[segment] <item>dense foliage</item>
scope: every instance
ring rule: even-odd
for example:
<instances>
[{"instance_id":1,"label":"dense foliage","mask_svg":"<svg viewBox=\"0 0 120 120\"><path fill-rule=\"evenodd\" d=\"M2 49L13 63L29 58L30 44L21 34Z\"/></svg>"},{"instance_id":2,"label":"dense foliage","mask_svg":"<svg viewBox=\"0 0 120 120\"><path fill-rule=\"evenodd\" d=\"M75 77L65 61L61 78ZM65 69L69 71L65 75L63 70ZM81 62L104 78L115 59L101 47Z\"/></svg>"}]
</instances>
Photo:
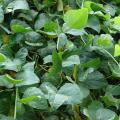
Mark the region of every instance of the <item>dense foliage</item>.
<instances>
[{"instance_id":1,"label":"dense foliage","mask_svg":"<svg viewBox=\"0 0 120 120\"><path fill-rule=\"evenodd\" d=\"M0 120L119 120L120 108L120 66L119 62L120 52L120 0L54 0L0 0Z\"/></svg>"}]
</instances>

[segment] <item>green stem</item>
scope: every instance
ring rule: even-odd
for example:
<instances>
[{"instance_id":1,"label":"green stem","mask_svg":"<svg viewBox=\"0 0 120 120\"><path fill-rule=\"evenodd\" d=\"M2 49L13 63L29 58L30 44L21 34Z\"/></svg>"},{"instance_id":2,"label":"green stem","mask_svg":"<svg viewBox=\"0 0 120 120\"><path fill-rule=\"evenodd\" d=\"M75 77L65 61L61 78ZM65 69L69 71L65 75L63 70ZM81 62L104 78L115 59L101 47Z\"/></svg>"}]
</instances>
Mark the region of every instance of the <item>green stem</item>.
<instances>
[{"instance_id":1,"label":"green stem","mask_svg":"<svg viewBox=\"0 0 120 120\"><path fill-rule=\"evenodd\" d=\"M16 116L17 106L18 94L18 88L16 88L15 93L15 101L14 114L14 120L16 120Z\"/></svg>"},{"instance_id":2,"label":"green stem","mask_svg":"<svg viewBox=\"0 0 120 120\"><path fill-rule=\"evenodd\" d=\"M110 53L106 50L104 48L96 47L91 48L94 50L98 49L96 50L102 50L103 51L111 57L112 59L118 66L120 69L120 66L116 59L110 54L112 53Z\"/></svg>"},{"instance_id":3,"label":"green stem","mask_svg":"<svg viewBox=\"0 0 120 120\"><path fill-rule=\"evenodd\" d=\"M75 65L74 68L73 73L73 77L76 83L77 83L78 75L79 65Z\"/></svg>"},{"instance_id":4,"label":"green stem","mask_svg":"<svg viewBox=\"0 0 120 120\"><path fill-rule=\"evenodd\" d=\"M82 0L81 8L85 7L84 6L84 0Z\"/></svg>"},{"instance_id":5,"label":"green stem","mask_svg":"<svg viewBox=\"0 0 120 120\"><path fill-rule=\"evenodd\" d=\"M79 105L72 105L72 112L73 110L75 120L82 120L82 119L79 112L80 112L79 109ZM75 65L73 71L73 77L75 81L75 83L77 83L78 77L78 75L79 65Z\"/></svg>"},{"instance_id":6,"label":"green stem","mask_svg":"<svg viewBox=\"0 0 120 120\"><path fill-rule=\"evenodd\" d=\"M72 112L73 110L75 120L82 120L81 116L79 114L79 106L77 105L72 105Z\"/></svg>"},{"instance_id":7,"label":"green stem","mask_svg":"<svg viewBox=\"0 0 120 120\"><path fill-rule=\"evenodd\" d=\"M116 59L110 54L107 50L103 49L113 60L118 66L120 69L120 66Z\"/></svg>"}]
</instances>

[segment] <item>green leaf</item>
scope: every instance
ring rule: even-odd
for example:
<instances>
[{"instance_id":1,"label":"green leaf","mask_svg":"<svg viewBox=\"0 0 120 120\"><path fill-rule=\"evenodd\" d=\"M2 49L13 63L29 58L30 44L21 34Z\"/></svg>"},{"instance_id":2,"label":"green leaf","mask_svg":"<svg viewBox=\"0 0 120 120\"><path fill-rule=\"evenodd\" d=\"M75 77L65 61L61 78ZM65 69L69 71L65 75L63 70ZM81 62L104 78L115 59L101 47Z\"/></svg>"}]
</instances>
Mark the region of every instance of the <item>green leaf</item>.
<instances>
[{"instance_id":1,"label":"green leaf","mask_svg":"<svg viewBox=\"0 0 120 120\"><path fill-rule=\"evenodd\" d=\"M37 96L31 96L23 98L19 101L24 104L28 104L30 102L38 99L39 98L41 97L39 96L40 97Z\"/></svg>"},{"instance_id":2,"label":"green leaf","mask_svg":"<svg viewBox=\"0 0 120 120\"><path fill-rule=\"evenodd\" d=\"M116 8L112 6L108 5L105 5L105 11L112 16L114 16L116 12Z\"/></svg>"},{"instance_id":3,"label":"green leaf","mask_svg":"<svg viewBox=\"0 0 120 120\"><path fill-rule=\"evenodd\" d=\"M49 120L59 120L58 116L52 115L46 118L44 119Z\"/></svg>"},{"instance_id":4,"label":"green leaf","mask_svg":"<svg viewBox=\"0 0 120 120\"><path fill-rule=\"evenodd\" d=\"M54 101L52 102L51 103L52 106L57 109L62 105L68 100L69 100L69 96L64 95L60 94L56 94L54 98Z\"/></svg>"},{"instance_id":5,"label":"green leaf","mask_svg":"<svg viewBox=\"0 0 120 120\"><path fill-rule=\"evenodd\" d=\"M84 109L84 112L87 117L91 120L96 120L96 116L95 115L97 110L101 108L103 108L103 104L101 102L97 101L92 101L92 102L88 107L87 109Z\"/></svg>"},{"instance_id":6,"label":"green leaf","mask_svg":"<svg viewBox=\"0 0 120 120\"><path fill-rule=\"evenodd\" d=\"M41 2L40 4L38 0L33 0L34 4L38 11L39 11L43 8L41 7L44 7L44 5L41 5Z\"/></svg>"},{"instance_id":7,"label":"green leaf","mask_svg":"<svg viewBox=\"0 0 120 120\"><path fill-rule=\"evenodd\" d=\"M14 85L5 79L2 78L4 78L4 74L3 76L0 76L0 85L1 87L12 88L13 86Z\"/></svg>"},{"instance_id":8,"label":"green leaf","mask_svg":"<svg viewBox=\"0 0 120 120\"><path fill-rule=\"evenodd\" d=\"M88 9L86 8L81 8L83 9L74 10L70 10L65 13L64 18L65 23L71 28L76 29L80 29L85 27L87 23L88 17Z\"/></svg>"},{"instance_id":9,"label":"green leaf","mask_svg":"<svg viewBox=\"0 0 120 120\"><path fill-rule=\"evenodd\" d=\"M22 82L22 80L14 79L9 75L7 74L0 76L0 86L4 87L11 88L16 85Z\"/></svg>"},{"instance_id":10,"label":"green leaf","mask_svg":"<svg viewBox=\"0 0 120 120\"><path fill-rule=\"evenodd\" d=\"M25 90L23 97L20 101L22 103L27 104L32 107L38 109L47 109L48 107L47 100L44 95L42 91L38 88L34 87L29 87L29 88Z\"/></svg>"},{"instance_id":11,"label":"green leaf","mask_svg":"<svg viewBox=\"0 0 120 120\"><path fill-rule=\"evenodd\" d=\"M96 68L100 67L101 63L100 58L96 58L92 59L87 62L83 63L83 66L86 68Z\"/></svg>"},{"instance_id":12,"label":"green leaf","mask_svg":"<svg viewBox=\"0 0 120 120\"><path fill-rule=\"evenodd\" d=\"M98 71L95 71L93 72L89 74L88 74L87 78L84 82L88 87L90 89L99 89L107 86L107 82L104 75Z\"/></svg>"},{"instance_id":13,"label":"green leaf","mask_svg":"<svg viewBox=\"0 0 120 120\"><path fill-rule=\"evenodd\" d=\"M97 46L98 46L105 49L109 49L113 47L113 39L111 35L109 34L102 34L94 41L94 45Z\"/></svg>"},{"instance_id":14,"label":"green leaf","mask_svg":"<svg viewBox=\"0 0 120 120\"><path fill-rule=\"evenodd\" d=\"M78 79L79 81L83 81L87 80L87 79L90 73L91 75L94 71L94 69L93 68L89 68L84 72L79 71L81 72L79 72Z\"/></svg>"},{"instance_id":15,"label":"green leaf","mask_svg":"<svg viewBox=\"0 0 120 120\"><path fill-rule=\"evenodd\" d=\"M22 62L18 59L14 59L12 60L8 59L0 65L6 70L12 70L17 72L20 71L22 64Z\"/></svg>"},{"instance_id":16,"label":"green leaf","mask_svg":"<svg viewBox=\"0 0 120 120\"><path fill-rule=\"evenodd\" d=\"M88 27L98 32L99 33L101 28L100 27L100 22L98 18L96 16L90 15L88 21L87 27Z\"/></svg>"},{"instance_id":17,"label":"green leaf","mask_svg":"<svg viewBox=\"0 0 120 120\"><path fill-rule=\"evenodd\" d=\"M84 3L84 7L88 9L88 11L92 11L91 7L91 3L93 2L89 1L85 1Z\"/></svg>"},{"instance_id":18,"label":"green leaf","mask_svg":"<svg viewBox=\"0 0 120 120\"><path fill-rule=\"evenodd\" d=\"M0 119L3 120L14 120L14 118L5 116L0 114Z\"/></svg>"},{"instance_id":19,"label":"green leaf","mask_svg":"<svg viewBox=\"0 0 120 120\"><path fill-rule=\"evenodd\" d=\"M60 88L55 96L54 103L53 101L53 106L56 108L60 107L62 104L72 104L70 105L74 104L78 104L81 103L83 99L87 97L89 93L89 90L87 88L80 86L76 85L78 84L67 83Z\"/></svg>"},{"instance_id":20,"label":"green leaf","mask_svg":"<svg viewBox=\"0 0 120 120\"><path fill-rule=\"evenodd\" d=\"M7 74L3 76L3 79L9 82L9 83L13 83L11 84L15 85L20 83L24 80L18 80L14 79L10 76Z\"/></svg>"},{"instance_id":21,"label":"green leaf","mask_svg":"<svg viewBox=\"0 0 120 120\"><path fill-rule=\"evenodd\" d=\"M119 96L120 95L119 91L120 89L120 85L109 85L106 90L106 91L108 94L112 94L114 96Z\"/></svg>"},{"instance_id":22,"label":"green leaf","mask_svg":"<svg viewBox=\"0 0 120 120\"><path fill-rule=\"evenodd\" d=\"M62 63L61 56L55 51L53 51L52 58L53 65L52 66L49 70L49 75L52 76L53 76L59 73L60 72L61 72L62 67Z\"/></svg>"},{"instance_id":23,"label":"green leaf","mask_svg":"<svg viewBox=\"0 0 120 120\"><path fill-rule=\"evenodd\" d=\"M96 116L97 120L114 120L116 116L116 114L112 111L108 109L101 108L97 110Z\"/></svg>"},{"instance_id":24,"label":"green leaf","mask_svg":"<svg viewBox=\"0 0 120 120\"><path fill-rule=\"evenodd\" d=\"M44 93L49 95L56 94L57 90L57 88L50 83L49 82L46 82L42 83L40 87Z\"/></svg>"},{"instance_id":25,"label":"green leaf","mask_svg":"<svg viewBox=\"0 0 120 120\"><path fill-rule=\"evenodd\" d=\"M49 82L46 82L42 83L42 85L40 87L43 92L44 92L47 97L48 101L49 101L50 105L53 105L54 99L57 92L57 88L50 83Z\"/></svg>"},{"instance_id":26,"label":"green leaf","mask_svg":"<svg viewBox=\"0 0 120 120\"><path fill-rule=\"evenodd\" d=\"M52 62L52 55L49 55L43 58L44 64Z\"/></svg>"},{"instance_id":27,"label":"green leaf","mask_svg":"<svg viewBox=\"0 0 120 120\"><path fill-rule=\"evenodd\" d=\"M48 17L45 13L41 13L41 15L40 13L36 21L35 22L34 28L37 30L38 30L44 27L45 23L48 22L49 22L49 18Z\"/></svg>"},{"instance_id":28,"label":"green leaf","mask_svg":"<svg viewBox=\"0 0 120 120\"><path fill-rule=\"evenodd\" d=\"M12 20L11 25L11 30L15 33L24 33L28 32L32 30L30 26L24 22L19 20Z\"/></svg>"},{"instance_id":29,"label":"green leaf","mask_svg":"<svg viewBox=\"0 0 120 120\"><path fill-rule=\"evenodd\" d=\"M26 48L23 48L19 49L20 50L16 53L15 58L17 59L21 59L19 60L23 61L23 63L24 63L28 54L28 50Z\"/></svg>"},{"instance_id":30,"label":"green leaf","mask_svg":"<svg viewBox=\"0 0 120 120\"><path fill-rule=\"evenodd\" d=\"M100 4L98 3L92 2L91 5L91 9L96 12L96 11L100 11L104 12L105 11L103 5L104 4Z\"/></svg>"},{"instance_id":31,"label":"green leaf","mask_svg":"<svg viewBox=\"0 0 120 120\"><path fill-rule=\"evenodd\" d=\"M64 67L66 67L71 66L76 64L77 65L81 64L80 63L80 59L78 55L73 55L67 58L68 59L63 60L62 65Z\"/></svg>"},{"instance_id":32,"label":"green leaf","mask_svg":"<svg viewBox=\"0 0 120 120\"><path fill-rule=\"evenodd\" d=\"M69 34L75 36L81 36L87 34L87 32L83 29L72 29L65 24L67 23L63 24L63 29L64 33Z\"/></svg>"},{"instance_id":33,"label":"green leaf","mask_svg":"<svg viewBox=\"0 0 120 120\"><path fill-rule=\"evenodd\" d=\"M114 63L110 63L108 64L112 73L112 76L117 77L119 78L120 76L120 67Z\"/></svg>"},{"instance_id":34,"label":"green leaf","mask_svg":"<svg viewBox=\"0 0 120 120\"><path fill-rule=\"evenodd\" d=\"M114 57L116 57L120 56L120 45L118 44L116 44L115 47L114 53Z\"/></svg>"},{"instance_id":35,"label":"green leaf","mask_svg":"<svg viewBox=\"0 0 120 120\"><path fill-rule=\"evenodd\" d=\"M5 62L7 59L5 55L1 53L0 54L0 62Z\"/></svg>"},{"instance_id":36,"label":"green leaf","mask_svg":"<svg viewBox=\"0 0 120 120\"><path fill-rule=\"evenodd\" d=\"M57 10L59 11L63 11L63 0L57 0Z\"/></svg>"},{"instance_id":37,"label":"green leaf","mask_svg":"<svg viewBox=\"0 0 120 120\"><path fill-rule=\"evenodd\" d=\"M1 7L0 5L0 22L1 24L4 20L4 13L2 8Z\"/></svg>"},{"instance_id":38,"label":"green leaf","mask_svg":"<svg viewBox=\"0 0 120 120\"><path fill-rule=\"evenodd\" d=\"M113 106L117 108L119 107L119 100L118 100L111 95L104 95L106 96L101 96L101 100L104 102L107 107L113 107ZM108 94L108 93L107 92L107 94Z\"/></svg>"},{"instance_id":39,"label":"green leaf","mask_svg":"<svg viewBox=\"0 0 120 120\"><path fill-rule=\"evenodd\" d=\"M25 33L25 37L27 42L34 43L39 43L41 39L41 35L39 33L32 31Z\"/></svg>"},{"instance_id":40,"label":"green leaf","mask_svg":"<svg viewBox=\"0 0 120 120\"><path fill-rule=\"evenodd\" d=\"M35 62L33 62L25 64L20 72L18 72L16 77L18 78L16 79L21 79L24 81L21 83L17 84L17 86L31 85L34 84L41 82L40 81L36 74L34 72L34 66Z\"/></svg>"},{"instance_id":41,"label":"green leaf","mask_svg":"<svg viewBox=\"0 0 120 120\"><path fill-rule=\"evenodd\" d=\"M57 42L57 49L60 50L64 49L64 48L67 43L68 42L67 37L64 33L60 33L62 34L59 34Z\"/></svg>"},{"instance_id":42,"label":"green leaf","mask_svg":"<svg viewBox=\"0 0 120 120\"><path fill-rule=\"evenodd\" d=\"M6 12L9 13L10 12L14 12L16 10L29 10L29 6L26 0L15 0L12 2L10 2L6 8Z\"/></svg>"},{"instance_id":43,"label":"green leaf","mask_svg":"<svg viewBox=\"0 0 120 120\"><path fill-rule=\"evenodd\" d=\"M44 26L44 31L47 32L57 32L57 30L58 26L56 22L50 21L48 22L46 22Z\"/></svg>"},{"instance_id":44,"label":"green leaf","mask_svg":"<svg viewBox=\"0 0 120 120\"><path fill-rule=\"evenodd\" d=\"M115 17L114 20L114 24L116 25L120 25L120 17L118 16L119 17Z\"/></svg>"},{"instance_id":45,"label":"green leaf","mask_svg":"<svg viewBox=\"0 0 120 120\"><path fill-rule=\"evenodd\" d=\"M53 41L48 41L47 44L48 45L43 48L38 50L39 55L43 57L48 56L46 55L51 55L54 50L56 50L56 43Z\"/></svg>"}]
</instances>

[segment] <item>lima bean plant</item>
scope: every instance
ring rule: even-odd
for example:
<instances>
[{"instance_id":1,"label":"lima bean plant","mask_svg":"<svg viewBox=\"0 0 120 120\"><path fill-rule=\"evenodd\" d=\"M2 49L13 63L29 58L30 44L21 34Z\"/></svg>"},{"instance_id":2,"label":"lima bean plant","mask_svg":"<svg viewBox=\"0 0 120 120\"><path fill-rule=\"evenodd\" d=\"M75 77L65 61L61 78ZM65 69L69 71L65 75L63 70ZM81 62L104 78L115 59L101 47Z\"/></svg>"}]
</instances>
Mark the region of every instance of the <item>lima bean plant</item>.
<instances>
[{"instance_id":1,"label":"lima bean plant","mask_svg":"<svg viewBox=\"0 0 120 120\"><path fill-rule=\"evenodd\" d=\"M120 120L119 116L120 114L120 6L120 0L0 0L0 120Z\"/></svg>"}]
</instances>

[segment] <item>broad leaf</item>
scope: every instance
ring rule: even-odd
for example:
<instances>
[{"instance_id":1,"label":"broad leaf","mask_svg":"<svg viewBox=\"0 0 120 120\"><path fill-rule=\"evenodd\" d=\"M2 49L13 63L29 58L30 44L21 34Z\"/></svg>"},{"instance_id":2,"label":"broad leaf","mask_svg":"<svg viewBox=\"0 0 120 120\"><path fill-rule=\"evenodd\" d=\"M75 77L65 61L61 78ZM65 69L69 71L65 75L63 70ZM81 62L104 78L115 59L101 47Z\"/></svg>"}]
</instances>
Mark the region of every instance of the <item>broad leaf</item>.
<instances>
[{"instance_id":1,"label":"broad leaf","mask_svg":"<svg viewBox=\"0 0 120 120\"><path fill-rule=\"evenodd\" d=\"M95 16L89 16L87 27L88 27L98 32L99 33L101 28L100 27L100 23L99 19Z\"/></svg>"},{"instance_id":2,"label":"broad leaf","mask_svg":"<svg viewBox=\"0 0 120 120\"><path fill-rule=\"evenodd\" d=\"M11 23L11 30L16 33L24 33L28 32L32 30L31 27L24 22L19 20L12 20Z\"/></svg>"},{"instance_id":3,"label":"broad leaf","mask_svg":"<svg viewBox=\"0 0 120 120\"><path fill-rule=\"evenodd\" d=\"M35 29L38 29L36 30L43 28L46 22L48 22L49 18L48 17L45 13L41 13L38 17L36 21L35 22L35 26L34 24Z\"/></svg>"},{"instance_id":4,"label":"broad leaf","mask_svg":"<svg viewBox=\"0 0 120 120\"><path fill-rule=\"evenodd\" d=\"M19 101L22 103L27 104L32 107L38 109L47 109L48 107L47 101L42 91L38 88L34 87L31 87L27 89L24 93L23 98Z\"/></svg>"},{"instance_id":5,"label":"broad leaf","mask_svg":"<svg viewBox=\"0 0 120 120\"><path fill-rule=\"evenodd\" d=\"M21 79L24 81L22 83L18 84L18 86L29 85L35 84L40 82L39 78L37 76L34 72L34 66L35 62L30 62L32 63L28 63L23 66L22 71L18 72L17 75L17 79Z\"/></svg>"},{"instance_id":6,"label":"broad leaf","mask_svg":"<svg viewBox=\"0 0 120 120\"><path fill-rule=\"evenodd\" d=\"M0 23L2 23L4 19L4 13L2 8L0 6Z\"/></svg>"},{"instance_id":7,"label":"broad leaf","mask_svg":"<svg viewBox=\"0 0 120 120\"><path fill-rule=\"evenodd\" d=\"M87 117L91 120L96 120L96 116L95 115L97 110L101 108L103 108L103 104L101 102L97 101L91 101L93 102L89 105L87 109L84 109L84 114L85 112L86 116L89 116Z\"/></svg>"},{"instance_id":8,"label":"broad leaf","mask_svg":"<svg viewBox=\"0 0 120 120\"><path fill-rule=\"evenodd\" d=\"M57 45L57 49L60 50L64 49L65 45L66 45L68 40L67 41L67 36L63 33L62 33L58 36Z\"/></svg>"},{"instance_id":9,"label":"broad leaf","mask_svg":"<svg viewBox=\"0 0 120 120\"><path fill-rule=\"evenodd\" d=\"M49 75L52 76L53 74L53 76L59 73L60 72L61 72L62 67L61 62L62 64L61 57L55 50L52 55L52 60L53 64L51 68L49 70Z\"/></svg>"},{"instance_id":10,"label":"broad leaf","mask_svg":"<svg viewBox=\"0 0 120 120\"><path fill-rule=\"evenodd\" d=\"M6 56L1 53L0 54L0 62L5 62L7 60Z\"/></svg>"},{"instance_id":11,"label":"broad leaf","mask_svg":"<svg viewBox=\"0 0 120 120\"><path fill-rule=\"evenodd\" d=\"M76 29L80 29L85 27L87 23L88 17L88 9L86 8L81 8L83 9L74 10L70 10L65 13L64 18L65 23L71 28Z\"/></svg>"},{"instance_id":12,"label":"broad leaf","mask_svg":"<svg viewBox=\"0 0 120 120\"><path fill-rule=\"evenodd\" d=\"M15 0L9 4L8 5L6 8L6 12L9 13L10 12L14 12L16 10L29 10L29 6L26 0Z\"/></svg>"},{"instance_id":13,"label":"broad leaf","mask_svg":"<svg viewBox=\"0 0 120 120\"><path fill-rule=\"evenodd\" d=\"M4 115L0 115L0 119L3 120L14 120L14 118L5 116Z\"/></svg>"},{"instance_id":14,"label":"broad leaf","mask_svg":"<svg viewBox=\"0 0 120 120\"><path fill-rule=\"evenodd\" d=\"M97 120L115 120L116 114L112 111L108 109L107 109L102 108L98 109L96 114Z\"/></svg>"},{"instance_id":15,"label":"broad leaf","mask_svg":"<svg viewBox=\"0 0 120 120\"><path fill-rule=\"evenodd\" d=\"M83 99L87 97L89 93L89 90L88 89L81 86L76 85L78 84L67 83L60 88L55 96L54 103L53 101L53 106L57 108L61 106L63 104L77 104L81 103ZM75 98L77 99L74 99Z\"/></svg>"},{"instance_id":16,"label":"broad leaf","mask_svg":"<svg viewBox=\"0 0 120 120\"><path fill-rule=\"evenodd\" d=\"M67 58L68 59L63 60L62 65L64 67L66 67L71 66L76 64L77 65L81 64L80 63L80 59L78 55L73 55Z\"/></svg>"},{"instance_id":17,"label":"broad leaf","mask_svg":"<svg viewBox=\"0 0 120 120\"><path fill-rule=\"evenodd\" d=\"M120 56L120 45L118 44L116 44L115 47L114 53L114 57L116 57Z\"/></svg>"},{"instance_id":18,"label":"broad leaf","mask_svg":"<svg viewBox=\"0 0 120 120\"><path fill-rule=\"evenodd\" d=\"M120 17L115 17L114 20L114 24L116 25L120 25Z\"/></svg>"},{"instance_id":19,"label":"broad leaf","mask_svg":"<svg viewBox=\"0 0 120 120\"><path fill-rule=\"evenodd\" d=\"M88 75L85 81L84 82L89 88L90 89L99 89L107 86L107 82L104 75L101 73L97 71L95 71L93 72L88 74Z\"/></svg>"}]
</instances>

